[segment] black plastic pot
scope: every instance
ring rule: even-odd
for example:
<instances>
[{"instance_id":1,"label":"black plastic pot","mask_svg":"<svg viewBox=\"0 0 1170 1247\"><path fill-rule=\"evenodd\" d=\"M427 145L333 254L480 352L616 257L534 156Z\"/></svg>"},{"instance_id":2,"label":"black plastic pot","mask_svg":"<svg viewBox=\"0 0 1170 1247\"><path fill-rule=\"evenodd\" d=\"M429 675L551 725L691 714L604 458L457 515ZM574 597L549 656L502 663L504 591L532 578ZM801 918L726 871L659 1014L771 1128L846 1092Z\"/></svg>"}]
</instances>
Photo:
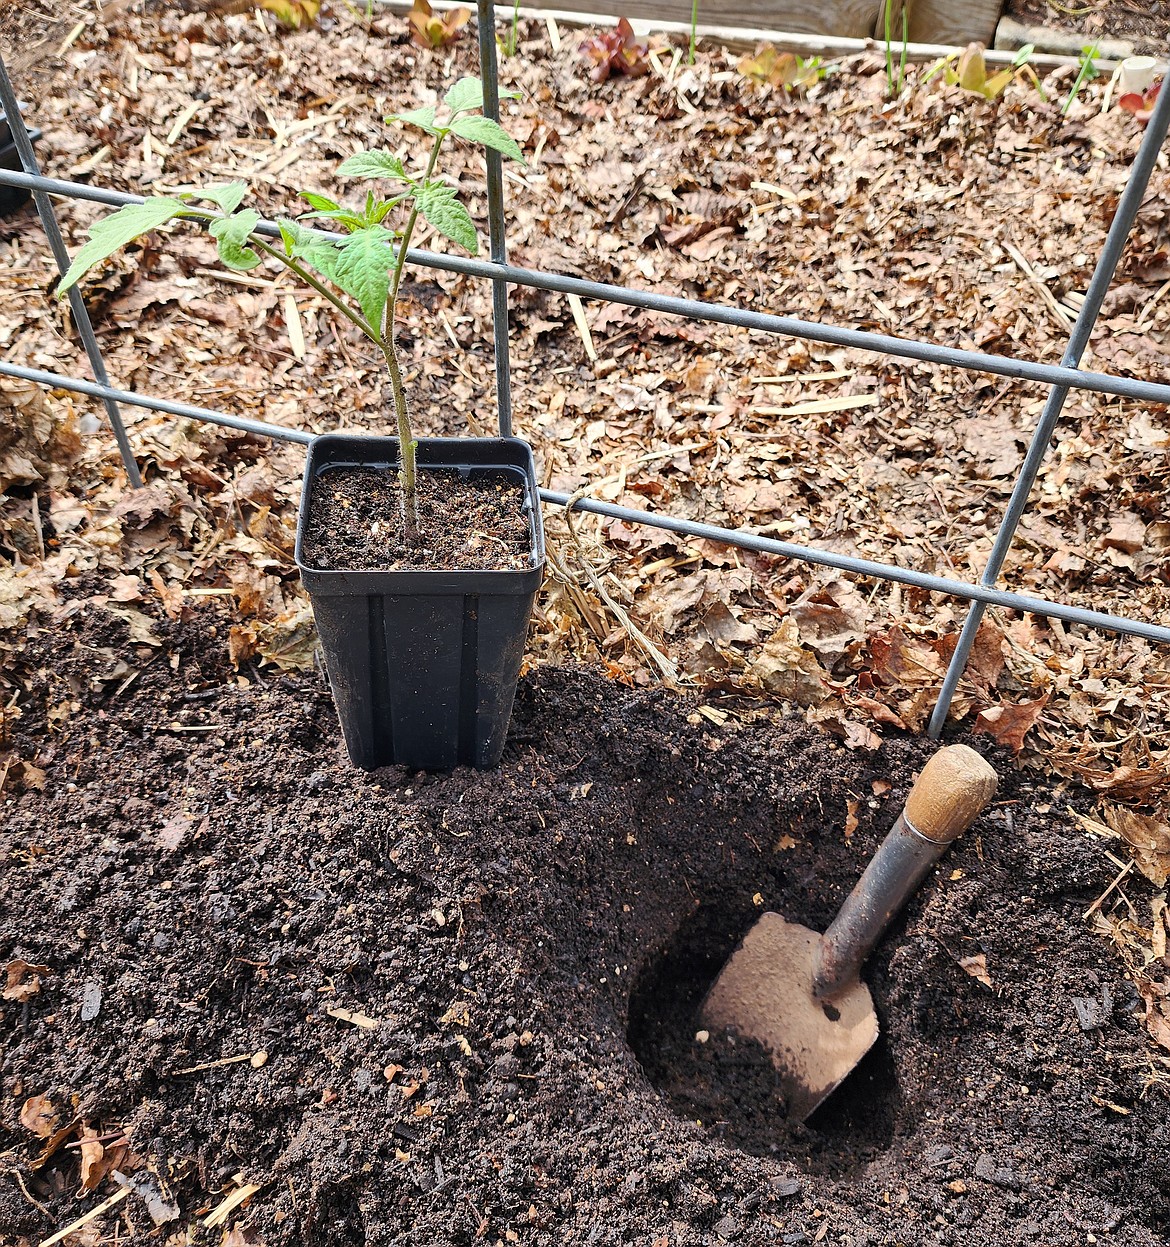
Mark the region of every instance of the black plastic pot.
<instances>
[{"instance_id":1,"label":"black plastic pot","mask_svg":"<svg viewBox=\"0 0 1170 1247\"><path fill-rule=\"evenodd\" d=\"M342 465L398 469L398 439L357 434L325 434L311 442L306 463L295 555L313 610L349 756L354 764L367 770L394 763L421 770L445 770L461 764L485 769L499 762L507 732L533 601L544 576L544 536L531 447L513 438L419 439L418 469L455 468L466 474L511 472L525 485L532 544L532 567L521 570L483 571L396 570L392 571L327 570L306 564L303 548L311 491L322 474Z\"/></svg>"},{"instance_id":2,"label":"black plastic pot","mask_svg":"<svg viewBox=\"0 0 1170 1247\"><path fill-rule=\"evenodd\" d=\"M4 112L0 109L0 168L18 172L22 170L22 164L11 134L10 122ZM26 189L4 185L0 187L0 217L8 216L27 203L31 193ZM41 130L34 129L28 133L32 142L37 142L41 136ZM21 105L22 113L25 105Z\"/></svg>"}]
</instances>

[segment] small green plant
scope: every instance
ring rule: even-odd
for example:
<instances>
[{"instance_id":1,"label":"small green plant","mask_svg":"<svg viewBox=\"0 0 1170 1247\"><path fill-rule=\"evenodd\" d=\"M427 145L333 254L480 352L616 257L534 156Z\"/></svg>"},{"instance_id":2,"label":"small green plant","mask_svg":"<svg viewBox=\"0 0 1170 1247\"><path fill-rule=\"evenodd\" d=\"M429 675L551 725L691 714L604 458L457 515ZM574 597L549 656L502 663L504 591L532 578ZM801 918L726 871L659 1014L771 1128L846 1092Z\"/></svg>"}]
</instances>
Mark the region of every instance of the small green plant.
<instances>
[{"instance_id":1,"label":"small green plant","mask_svg":"<svg viewBox=\"0 0 1170 1247\"><path fill-rule=\"evenodd\" d=\"M505 57L511 57L515 55L518 45L518 29L520 0L514 0L511 22L507 37L500 44Z\"/></svg>"},{"instance_id":2,"label":"small green plant","mask_svg":"<svg viewBox=\"0 0 1170 1247\"><path fill-rule=\"evenodd\" d=\"M640 41L636 38L631 23L622 16L615 27L588 38L580 44L579 51L584 58L593 63L589 77L596 82L605 82L611 76L622 75L632 77L641 77L648 73L650 66L649 55L650 49L648 41Z\"/></svg>"},{"instance_id":3,"label":"small green plant","mask_svg":"<svg viewBox=\"0 0 1170 1247\"><path fill-rule=\"evenodd\" d=\"M895 46L892 31L892 7L895 0L884 0L883 7L884 39L888 96L898 98L904 89L905 81L905 70L908 57L909 31L909 0L903 0L901 7L901 37L900 56L895 69L894 50Z\"/></svg>"},{"instance_id":4,"label":"small green plant","mask_svg":"<svg viewBox=\"0 0 1170 1247\"><path fill-rule=\"evenodd\" d=\"M429 0L414 0L413 6L406 16L411 30L411 38L415 45L430 50L437 50L453 42L470 19L470 10L465 7L459 7L442 14L433 13Z\"/></svg>"},{"instance_id":5,"label":"small green plant","mask_svg":"<svg viewBox=\"0 0 1170 1247\"><path fill-rule=\"evenodd\" d=\"M753 54L742 57L736 65L740 73L759 84L782 88L788 92L802 92L813 86L831 72L832 67L824 63L821 57L815 56L806 59L789 52L779 52L774 45L763 43L757 46Z\"/></svg>"},{"instance_id":6,"label":"small green plant","mask_svg":"<svg viewBox=\"0 0 1170 1247\"><path fill-rule=\"evenodd\" d=\"M1094 43L1083 47L1078 62L1078 71L1071 89L1061 108L1062 116L1067 115L1074 101L1077 97L1082 87L1097 77L1099 72L1096 67L1096 59L1099 45Z\"/></svg>"},{"instance_id":7,"label":"small green plant","mask_svg":"<svg viewBox=\"0 0 1170 1247\"><path fill-rule=\"evenodd\" d=\"M261 10L269 12L275 17L279 25L290 30L298 30L304 27L311 27L316 24L321 6L321 0L231 0L216 11L223 15L235 15L254 10Z\"/></svg>"},{"instance_id":8,"label":"small green plant","mask_svg":"<svg viewBox=\"0 0 1170 1247\"><path fill-rule=\"evenodd\" d=\"M259 232L260 214L241 205L248 189L243 182L211 186L173 198L156 197L123 208L95 223L56 290L60 298L92 268L131 242L178 218L205 223L216 243L220 259L230 270L251 271L269 259L282 264L318 293L379 349L389 374L400 442L404 543L419 544L416 478L416 445L394 339L397 301L408 250L420 216L441 234L474 255L478 250L477 230L455 187L436 174L438 159L445 140L452 135L523 163L520 147L497 122L482 115L483 89L478 78L460 79L444 96L445 119L439 123L434 104L385 118L388 123L401 123L430 137L430 146L422 172L411 172L402 156L386 150L360 151L343 162L337 172L345 177L390 183L392 194L383 198L370 189L360 209L347 208L320 194L301 192L314 210L295 219L279 219L279 245ZM339 236L324 236L301 223L311 219L325 219L345 231ZM405 221L398 229L386 223L393 212Z\"/></svg>"},{"instance_id":9,"label":"small green plant","mask_svg":"<svg viewBox=\"0 0 1170 1247\"><path fill-rule=\"evenodd\" d=\"M699 7L698 0L692 0L690 22L689 42L688 51L688 65L693 65L695 61L697 20Z\"/></svg>"},{"instance_id":10,"label":"small green plant","mask_svg":"<svg viewBox=\"0 0 1170 1247\"><path fill-rule=\"evenodd\" d=\"M1140 92L1127 92L1119 97L1117 103L1118 107L1133 114L1139 123L1144 127L1152 116L1155 105L1163 84L1159 81L1152 84Z\"/></svg>"},{"instance_id":11,"label":"small green plant","mask_svg":"<svg viewBox=\"0 0 1170 1247\"><path fill-rule=\"evenodd\" d=\"M958 85L962 90L979 95L990 102L998 98L1009 83L1022 74L1028 77L1043 100L1047 99L1037 75L1028 63L1034 49L1030 44L1019 49L1011 64L988 76L982 43L970 43L962 54L952 54L936 63L923 79L924 85L941 70L947 85Z\"/></svg>"}]
</instances>

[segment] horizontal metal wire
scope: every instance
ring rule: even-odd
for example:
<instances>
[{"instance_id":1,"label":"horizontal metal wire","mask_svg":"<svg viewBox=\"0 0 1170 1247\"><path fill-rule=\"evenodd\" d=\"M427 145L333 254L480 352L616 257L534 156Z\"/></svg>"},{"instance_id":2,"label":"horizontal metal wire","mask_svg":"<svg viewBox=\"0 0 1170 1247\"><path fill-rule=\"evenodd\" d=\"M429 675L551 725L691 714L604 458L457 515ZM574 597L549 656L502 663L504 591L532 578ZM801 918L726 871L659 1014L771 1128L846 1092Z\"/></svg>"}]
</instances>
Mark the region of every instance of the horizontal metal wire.
<instances>
[{"instance_id":1,"label":"horizontal metal wire","mask_svg":"<svg viewBox=\"0 0 1170 1247\"><path fill-rule=\"evenodd\" d=\"M1057 385L1160 404L1170 404L1170 383L1148 381L962 349L756 311L639 290L476 259L411 249L407 258L416 265L467 275L626 305L657 312L940 365L1050 385ZM0 170L0 183L116 206L144 202L141 197L65 181ZM262 221L257 231L269 236L279 236L278 226ZM314 231L327 238L338 236L325 231Z\"/></svg>"},{"instance_id":2,"label":"horizontal metal wire","mask_svg":"<svg viewBox=\"0 0 1170 1247\"><path fill-rule=\"evenodd\" d=\"M80 379L0 361L0 374L58 389L63 389L182 417L205 421L238 430L272 438L307 445L313 440L313 434L300 430L289 429L244 417L233 416L225 413L176 401L146 396Z\"/></svg>"},{"instance_id":3,"label":"horizontal metal wire","mask_svg":"<svg viewBox=\"0 0 1170 1247\"><path fill-rule=\"evenodd\" d=\"M574 509L662 529L690 537L703 538L749 550L829 567L855 575L879 578L960 598L1161 642L1170 642L1170 628L1033 597L933 575L882 563L763 537L740 530L733 530L583 498L575 504ZM541 489L541 499L564 507L572 495Z\"/></svg>"},{"instance_id":4,"label":"horizontal metal wire","mask_svg":"<svg viewBox=\"0 0 1170 1247\"><path fill-rule=\"evenodd\" d=\"M761 553L828 567L855 575L884 579L921 589L1128 635L1138 636L1157 642L1170 642L1170 628L1019 594L774 539L741 530L735 530L584 498L573 503L574 509L695 538L710 540ZM313 434L191 405L102 386L92 382L0 361L0 374L50 387L86 394L181 417L202 420L273 439L306 445L313 440ZM564 507L573 495L542 489L539 495L544 502Z\"/></svg>"}]
</instances>

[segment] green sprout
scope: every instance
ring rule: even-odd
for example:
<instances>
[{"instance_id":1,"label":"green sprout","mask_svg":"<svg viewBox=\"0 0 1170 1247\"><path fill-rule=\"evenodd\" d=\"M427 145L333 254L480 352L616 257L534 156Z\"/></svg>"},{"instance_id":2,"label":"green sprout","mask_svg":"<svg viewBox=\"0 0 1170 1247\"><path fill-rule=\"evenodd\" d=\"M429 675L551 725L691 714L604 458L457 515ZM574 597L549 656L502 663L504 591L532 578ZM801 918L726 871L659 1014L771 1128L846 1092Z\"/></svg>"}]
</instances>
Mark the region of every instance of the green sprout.
<instances>
[{"instance_id":1,"label":"green sprout","mask_svg":"<svg viewBox=\"0 0 1170 1247\"><path fill-rule=\"evenodd\" d=\"M415 440L394 337L397 302L408 251L420 215L435 230L473 255L478 253L477 230L455 187L436 175L439 156L445 142L451 135L523 163L520 147L497 122L481 114L484 90L478 78L466 77L455 83L443 98L443 120L433 105L386 117L388 123L403 124L428 136L431 142L423 172L412 172L401 156L386 150L361 151L343 162L337 172L346 177L390 184L389 198L369 191L361 208L347 208L322 195L301 192L313 210L295 219L278 219L279 239L261 233L259 213L241 206L248 189L243 182L210 186L173 198L155 197L124 207L95 223L56 290L59 298L94 267L131 242L176 218L203 222L215 240L220 259L228 268L245 273L272 259L285 267L321 296L379 349L390 378L400 444L404 543L419 545ZM311 219L325 219L343 231L338 236L323 235L301 223ZM398 228L386 223L393 213L405 222Z\"/></svg>"}]
</instances>

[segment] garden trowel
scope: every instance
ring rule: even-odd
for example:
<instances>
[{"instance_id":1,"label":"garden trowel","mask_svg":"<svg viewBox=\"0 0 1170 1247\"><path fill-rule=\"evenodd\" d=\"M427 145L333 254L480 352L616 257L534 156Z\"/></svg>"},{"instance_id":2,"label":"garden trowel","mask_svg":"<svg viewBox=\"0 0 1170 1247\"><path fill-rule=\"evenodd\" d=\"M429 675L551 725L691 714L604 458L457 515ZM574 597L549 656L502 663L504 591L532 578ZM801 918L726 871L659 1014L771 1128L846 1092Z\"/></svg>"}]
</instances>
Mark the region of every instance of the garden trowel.
<instances>
[{"instance_id":1,"label":"garden trowel","mask_svg":"<svg viewBox=\"0 0 1170 1247\"><path fill-rule=\"evenodd\" d=\"M700 1010L700 1025L714 1035L732 1034L752 1040L767 1050L777 1071L791 1121L804 1121L853 1069L878 1038L879 1025L869 991L858 973L890 922L950 844L972 824L996 791L997 777L990 765L972 749L954 744L933 755L914 782L905 807L827 931L822 935L771 912L763 914L743 939L712 986Z\"/></svg>"}]
</instances>

